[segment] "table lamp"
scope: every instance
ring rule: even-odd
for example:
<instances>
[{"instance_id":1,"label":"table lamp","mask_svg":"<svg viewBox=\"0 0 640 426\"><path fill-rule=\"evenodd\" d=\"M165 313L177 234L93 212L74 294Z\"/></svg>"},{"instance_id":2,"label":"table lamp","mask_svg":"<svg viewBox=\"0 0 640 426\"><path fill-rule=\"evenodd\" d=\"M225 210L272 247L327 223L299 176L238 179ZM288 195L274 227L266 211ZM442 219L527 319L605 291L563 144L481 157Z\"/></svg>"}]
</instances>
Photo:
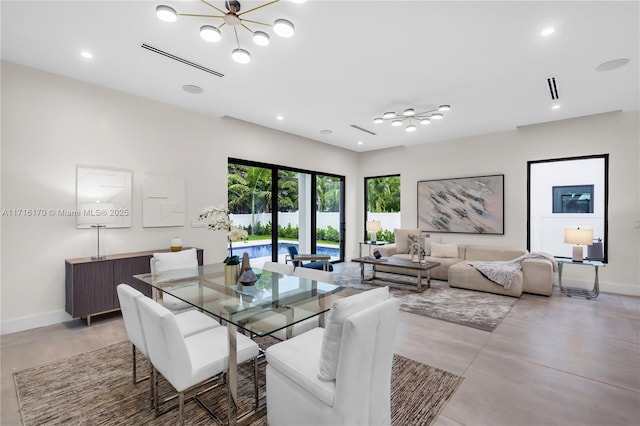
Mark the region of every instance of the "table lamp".
<instances>
[{"instance_id":1,"label":"table lamp","mask_svg":"<svg viewBox=\"0 0 640 426\"><path fill-rule=\"evenodd\" d=\"M570 244L574 244L573 249L572 261L576 262L583 262L584 245L591 245L593 242L593 230L589 229L585 229L578 227L574 228L566 228L564 234L564 242Z\"/></svg>"},{"instance_id":2,"label":"table lamp","mask_svg":"<svg viewBox=\"0 0 640 426\"><path fill-rule=\"evenodd\" d=\"M90 225L90 228L96 229L97 234L96 255L90 257L93 260L102 260L107 259L105 255L101 253L100 230L106 228L108 224L113 222L114 218L113 213L114 205L110 203L102 203L98 201L85 203L80 203L80 209L77 223L80 225Z\"/></svg>"},{"instance_id":3,"label":"table lamp","mask_svg":"<svg viewBox=\"0 0 640 426\"><path fill-rule=\"evenodd\" d=\"M380 232L381 226L381 221L371 220L366 222L366 231L371 233L370 234L370 241L375 242L376 240L376 235L379 230Z\"/></svg>"}]
</instances>

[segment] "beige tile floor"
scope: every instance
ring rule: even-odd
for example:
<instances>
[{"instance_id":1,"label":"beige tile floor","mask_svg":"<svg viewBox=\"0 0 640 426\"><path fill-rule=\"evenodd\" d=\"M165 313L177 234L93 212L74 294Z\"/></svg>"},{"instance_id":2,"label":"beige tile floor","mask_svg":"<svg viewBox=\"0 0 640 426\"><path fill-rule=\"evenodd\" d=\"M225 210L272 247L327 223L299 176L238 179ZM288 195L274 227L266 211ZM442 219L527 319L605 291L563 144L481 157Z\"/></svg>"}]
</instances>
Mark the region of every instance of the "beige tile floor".
<instances>
[{"instance_id":1,"label":"beige tile floor","mask_svg":"<svg viewBox=\"0 0 640 426\"><path fill-rule=\"evenodd\" d=\"M640 425L640 298L605 294L594 300L563 297L556 291L551 298L529 295L523 296L493 333L487 332L401 312L395 345L397 353L465 377L464 381L437 419L436 426L482 425L532 425L593 425L598 426L621 425ZM9 426L21 424L12 372L103 347L127 339L119 314L112 315L95 320L88 328L80 320L2 336L0 340L1 370L1 404L0 425Z\"/></svg>"}]
</instances>

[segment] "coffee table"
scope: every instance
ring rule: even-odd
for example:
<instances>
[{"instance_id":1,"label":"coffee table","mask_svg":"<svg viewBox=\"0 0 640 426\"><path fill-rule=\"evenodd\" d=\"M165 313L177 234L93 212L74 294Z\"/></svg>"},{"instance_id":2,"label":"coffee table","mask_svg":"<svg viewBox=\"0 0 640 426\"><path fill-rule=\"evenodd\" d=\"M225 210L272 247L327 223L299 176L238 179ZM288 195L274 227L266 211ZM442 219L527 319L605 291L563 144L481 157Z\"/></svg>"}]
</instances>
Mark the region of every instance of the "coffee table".
<instances>
[{"instance_id":1,"label":"coffee table","mask_svg":"<svg viewBox=\"0 0 640 426\"><path fill-rule=\"evenodd\" d=\"M361 269L361 283L368 282L372 284L376 284L371 281L378 279L389 282L407 284L407 281L403 281L387 277L381 278L376 277L376 267L381 265L396 267L402 269L417 271L416 284L418 293L423 291L422 281L423 276L426 272L427 283L424 288L430 288L431 275L430 270L440 265L440 263L431 261L421 262L413 262L409 260L390 257L385 257L378 259L371 257L352 258L352 262L360 263ZM372 265L372 277L365 279L365 265ZM384 271L388 274L393 274L393 272Z\"/></svg>"}]
</instances>

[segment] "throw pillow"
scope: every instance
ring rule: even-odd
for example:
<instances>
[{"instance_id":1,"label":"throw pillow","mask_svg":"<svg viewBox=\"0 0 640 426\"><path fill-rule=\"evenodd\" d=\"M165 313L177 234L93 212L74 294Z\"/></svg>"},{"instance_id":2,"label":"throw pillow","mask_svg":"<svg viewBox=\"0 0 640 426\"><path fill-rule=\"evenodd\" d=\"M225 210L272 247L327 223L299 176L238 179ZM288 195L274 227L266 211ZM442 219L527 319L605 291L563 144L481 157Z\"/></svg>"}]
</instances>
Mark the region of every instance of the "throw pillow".
<instances>
[{"instance_id":1,"label":"throw pillow","mask_svg":"<svg viewBox=\"0 0 640 426\"><path fill-rule=\"evenodd\" d=\"M323 380L334 380L336 376L340 351L340 347L344 321L348 316L389 298L389 290L387 286L367 291L341 299L333 303L327 317L321 348L318 377Z\"/></svg>"},{"instance_id":2,"label":"throw pillow","mask_svg":"<svg viewBox=\"0 0 640 426\"><path fill-rule=\"evenodd\" d=\"M431 257L450 258L458 258L458 247L456 243L435 243L431 242Z\"/></svg>"},{"instance_id":3,"label":"throw pillow","mask_svg":"<svg viewBox=\"0 0 640 426\"><path fill-rule=\"evenodd\" d=\"M425 256L431 256L431 244L434 243L441 243L441 238L439 237L432 237L426 236L424 239L424 246Z\"/></svg>"},{"instance_id":4,"label":"throw pillow","mask_svg":"<svg viewBox=\"0 0 640 426\"><path fill-rule=\"evenodd\" d=\"M396 249L396 253L403 254L409 253L410 245L411 244L408 237L410 235L419 235L421 231L419 229L415 229L395 228L394 231Z\"/></svg>"}]
</instances>

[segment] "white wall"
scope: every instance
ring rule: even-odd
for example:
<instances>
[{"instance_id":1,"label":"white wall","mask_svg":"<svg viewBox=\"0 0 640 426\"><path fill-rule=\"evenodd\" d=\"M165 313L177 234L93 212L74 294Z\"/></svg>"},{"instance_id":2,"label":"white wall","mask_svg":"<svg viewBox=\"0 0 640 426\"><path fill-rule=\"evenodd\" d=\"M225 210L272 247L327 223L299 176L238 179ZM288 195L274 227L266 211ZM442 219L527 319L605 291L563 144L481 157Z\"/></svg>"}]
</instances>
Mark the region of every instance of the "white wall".
<instances>
[{"instance_id":1,"label":"white wall","mask_svg":"<svg viewBox=\"0 0 640 426\"><path fill-rule=\"evenodd\" d=\"M206 262L220 261L226 256L225 234L190 225L204 206L226 204L227 160L231 157L283 165L335 174L346 174L347 222L356 222L355 207L348 207L357 192L356 153L229 118L215 118L2 61L2 135L1 193L2 209L75 209L75 170L77 164L133 169L133 224L131 228L103 230L102 236L107 254L167 248L173 235L182 237L184 245L203 247ZM7 332L69 319L64 310L64 259L95 255L95 230L75 228L76 217L18 217L5 215L1 219L2 238L1 301L2 332ZM148 170L185 176L187 224L183 227L142 228L142 177ZM347 231L347 245L352 250L357 238L353 228Z\"/></svg>"},{"instance_id":2,"label":"white wall","mask_svg":"<svg viewBox=\"0 0 640 426\"><path fill-rule=\"evenodd\" d=\"M75 209L75 169L77 164L133 169L133 227L104 231L106 253L119 253L168 247L172 236L181 236L185 245L205 248L205 262L217 262L225 256L226 244L224 234L190 226L171 228L142 228L142 175L149 170L185 176L187 217L195 219L203 206L226 203L227 159L233 157L337 174L346 172L346 258L355 257L364 226L363 177L400 173L402 181L402 226L416 225L416 184L417 180L505 173L505 236L445 234L444 240L521 247L526 246L526 162L530 160L610 153L610 264L600 272L603 289L640 295L640 231L632 226L640 217L638 112L608 114L528 127L519 130L450 141L359 154L233 119L211 117L9 63L2 62L1 209ZM75 217L1 217L0 273L2 333L69 319L64 310L64 259L94 255L95 232L75 227ZM324 159L321 171L316 159Z\"/></svg>"},{"instance_id":3,"label":"white wall","mask_svg":"<svg viewBox=\"0 0 640 426\"><path fill-rule=\"evenodd\" d=\"M526 248L527 228L527 161L609 153L609 264L600 271L601 290L640 295L640 229L635 228L635 222L640 220L640 198L638 188L640 184L639 157L640 148L639 111L628 112L616 112L523 127L510 131L453 140L440 143L427 143L420 145L363 153L359 158L359 172L361 176L401 174L401 185L402 226L415 227L417 223L416 183L420 180L499 174L505 174L505 234L501 235L442 234L443 241ZM562 279L592 285L593 271L588 268L565 268ZM358 206L359 228L363 226L362 206ZM364 188L361 183L358 196L362 200ZM421 134L428 138L428 129ZM452 121L442 125L456 125ZM406 136L399 133L399 139Z\"/></svg>"}]
</instances>

